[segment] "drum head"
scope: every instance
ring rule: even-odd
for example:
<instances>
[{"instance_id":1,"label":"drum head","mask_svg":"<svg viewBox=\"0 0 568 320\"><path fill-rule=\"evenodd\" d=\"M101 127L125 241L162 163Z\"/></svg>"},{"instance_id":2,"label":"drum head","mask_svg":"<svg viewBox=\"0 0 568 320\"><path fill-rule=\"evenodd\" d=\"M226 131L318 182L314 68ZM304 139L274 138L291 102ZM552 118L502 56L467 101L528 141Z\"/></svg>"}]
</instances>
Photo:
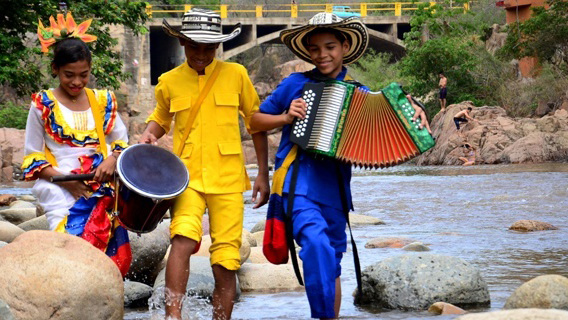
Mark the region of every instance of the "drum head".
<instances>
[{"instance_id":1,"label":"drum head","mask_svg":"<svg viewBox=\"0 0 568 320\"><path fill-rule=\"evenodd\" d=\"M146 144L138 144L129 147L123 151L119 157L117 165L117 171L122 182L134 191L144 196L156 199L166 199L174 197L182 193L186 189L189 182L189 174L184 164L179 158L169 151L160 147Z\"/></svg>"}]
</instances>

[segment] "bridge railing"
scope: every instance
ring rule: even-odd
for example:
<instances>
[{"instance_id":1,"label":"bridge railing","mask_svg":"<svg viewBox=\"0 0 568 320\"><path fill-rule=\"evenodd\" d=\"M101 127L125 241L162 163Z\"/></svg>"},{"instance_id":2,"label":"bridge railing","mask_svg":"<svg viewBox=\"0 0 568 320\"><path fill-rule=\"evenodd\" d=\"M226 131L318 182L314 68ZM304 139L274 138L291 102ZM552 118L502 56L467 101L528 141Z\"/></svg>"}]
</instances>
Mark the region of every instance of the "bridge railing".
<instances>
[{"instance_id":1,"label":"bridge railing","mask_svg":"<svg viewBox=\"0 0 568 320\"><path fill-rule=\"evenodd\" d=\"M409 15L413 11L417 10L419 5L424 2L366 2L364 3L336 3L332 4L328 3L286 4L252 5L231 5L229 4L196 6L188 4L182 5L147 5L146 11L149 16L154 18L163 17L180 17L185 12L189 10L193 7L206 8L214 11L220 14L221 18L234 17L287 17L296 18L300 16L305 17L311 16L318 12L333 12L333 6L350 6L349 12L358 14L363 17L371 15L385 15L396 16ZM451 5L451 9L468 11L470 7L469 3L463 3L465 4ZM432 6L437 2L427 2Z\"/></svg>"}]
</instances>

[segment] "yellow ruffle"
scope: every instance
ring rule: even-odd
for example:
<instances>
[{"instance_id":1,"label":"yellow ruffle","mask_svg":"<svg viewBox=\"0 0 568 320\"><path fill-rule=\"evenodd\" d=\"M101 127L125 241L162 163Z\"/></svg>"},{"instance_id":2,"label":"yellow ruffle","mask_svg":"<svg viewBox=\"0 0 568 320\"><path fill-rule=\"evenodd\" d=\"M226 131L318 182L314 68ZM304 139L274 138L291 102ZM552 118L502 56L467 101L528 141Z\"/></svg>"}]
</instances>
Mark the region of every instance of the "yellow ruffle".
<instances>
[{"instance_id":1,"label":"yellow ruffle","mask_svg":"<svg viewBox=\"0 0 568 320\"><path fill-rule=\"evenodd\" d=\"M45 153L41 152L35 152L37 153L32 153L27 155L24 157L22 165L21 164L21 169L24 170L31 166L35 161L39 161L43 160L47 161L47 159Z\"/></svg>"},{"instance_id":2,"label":"yellow ruffle","mask_svg":"<svg viewBox=\"0 0 568 320\"><path fill-rule=\"evenodd\" d=\"M128 145L125 141L121 140L115 140L111 145L111 150L114 151L118 148L120 148L120 150L126 149L128 146Z\"/></svg>"},{"instance_id":3,"label":"yellow ruffle","mask_svg":"<svg viewBox=\"0 0 568 320\"><path fill-rule=\"evenodd\" d=\"M73 136L76 140L80 141L84 141L88 138L93 139L99 139L97 134L96 129L88 130L77 130L70 127L65 120L63 114L61 110L58 102L50 89L46 91L48 97L54 104L52 111L54 114L55 121L57 125L58 125L62 128L64 136Z\"/></svg>"}]
</instances>

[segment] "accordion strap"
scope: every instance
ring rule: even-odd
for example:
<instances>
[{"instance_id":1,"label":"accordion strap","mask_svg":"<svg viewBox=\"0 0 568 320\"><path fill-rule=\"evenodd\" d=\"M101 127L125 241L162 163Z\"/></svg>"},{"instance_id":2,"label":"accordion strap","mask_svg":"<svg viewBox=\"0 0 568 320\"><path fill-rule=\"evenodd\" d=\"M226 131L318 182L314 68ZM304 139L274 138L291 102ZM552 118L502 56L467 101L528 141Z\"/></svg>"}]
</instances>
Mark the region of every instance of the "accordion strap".
<instances>
[{"instance_id":1,"label":"accordion strap","mask_svg":"<svg viewBox=\"0 0 568 320\"><path fill-rule=\"evenodd\" d=\"M294 271L300 285L304 285L300 271L299 264L297 258L293 234L293 209L295 196L295 192L298 176L299 170L300 148L298 148L296 156L292 165L292 174L288 194L288 202L286 214L285 229L286 227L286 238L292 261Z\"/></svg>"},{"instance_id":2,"label":"accordion strap","mask_svg":"<svg viewBox=\"0 0 568 320\"><path fill-rule=\"evenodd\" d=\"M355 295L355 301L361 296L362 290L361 270L357 247L353 236L349 218L349 207L346 194L346 191L344 187L344 181L342 173L338 162L336 162L336 169L340 191L340 195L342 204L342 210L345 215L347 224L349 228L353 253L354 264L358 289Z\"/></svg>"}]
</instances>

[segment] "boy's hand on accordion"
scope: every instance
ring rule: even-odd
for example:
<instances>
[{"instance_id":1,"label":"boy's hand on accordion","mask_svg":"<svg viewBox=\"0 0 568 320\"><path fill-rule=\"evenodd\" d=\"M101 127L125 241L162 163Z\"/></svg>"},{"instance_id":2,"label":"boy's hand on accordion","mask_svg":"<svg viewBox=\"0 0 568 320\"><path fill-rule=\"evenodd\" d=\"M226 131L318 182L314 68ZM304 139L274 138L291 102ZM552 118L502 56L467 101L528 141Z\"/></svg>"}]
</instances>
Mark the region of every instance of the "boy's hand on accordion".
<instances>
[{"instance_id":1,"label":"boy's hand on accordion","mask_svg":"<svg viewBox=\"0 0 568 320\"><path fill-rule=\"evenodd\" d=\"M294 118L297 118L304 119L306 115L307 105L305 101L301 98L297 98L299 99L296 99L291 102L290 107L287 114L286 113L287 119L287 123L290 123L289 124L293 122Z\"/></svg>"}]
</instances>

